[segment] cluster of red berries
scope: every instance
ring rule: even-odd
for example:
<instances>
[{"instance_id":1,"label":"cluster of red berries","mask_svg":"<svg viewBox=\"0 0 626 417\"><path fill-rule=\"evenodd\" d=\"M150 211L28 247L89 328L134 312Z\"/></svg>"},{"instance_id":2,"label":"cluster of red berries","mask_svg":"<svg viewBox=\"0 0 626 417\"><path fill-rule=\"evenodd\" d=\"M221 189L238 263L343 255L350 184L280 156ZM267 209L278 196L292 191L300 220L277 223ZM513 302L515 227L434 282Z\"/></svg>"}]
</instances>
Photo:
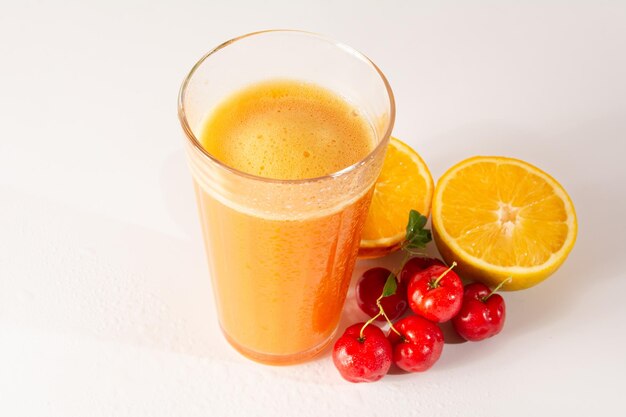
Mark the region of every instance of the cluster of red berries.
<instances>
[{"instance_id":1,"label":"cluster of red berries","mask_svg":"<svg viewBox=\"0 0 626 417\"><path fill-rule=\"evenodd\" d=\"M416 257L404 264L398 279L388 270L383 268L373 268L363 274L356 287L356 299L361 309L372 317L367 323L358 323L348 327L334 345L333 360L342 377L351 382L370 382L379 380L387 373L393 363L399 368L408 372L422 372L432 367L442 354L444 343L443 333L437 324L451 320L454 327L461 337L470 341L479 341L498 334L503 328L505 316L505 306L503 298L495 292L499 287L492 291L482 283L471 283L464 287L460 278L453 270L454 264L449 268L439 259ZM372 323L376 320L389 321L390 329L387 337L380 328ZM416 314L401 319L408 307ZM392 292L388 290L390 279L393 288Z\"/></svg>"}]
</instances>

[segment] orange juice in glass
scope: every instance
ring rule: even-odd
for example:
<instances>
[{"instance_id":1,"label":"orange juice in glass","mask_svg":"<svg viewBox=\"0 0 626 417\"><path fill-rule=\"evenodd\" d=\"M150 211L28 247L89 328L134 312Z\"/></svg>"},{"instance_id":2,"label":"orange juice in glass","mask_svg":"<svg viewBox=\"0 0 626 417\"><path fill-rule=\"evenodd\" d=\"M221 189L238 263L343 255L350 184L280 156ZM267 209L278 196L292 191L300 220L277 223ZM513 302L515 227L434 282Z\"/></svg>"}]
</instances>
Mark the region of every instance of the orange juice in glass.
<instances>
[{"instance_id":1,"label":"orange juice in glass","mask_svg":"<svg viewBox=\"0 0 626 417\"><path fill-rule=\"evenodd\" d=\"M331 340L337 327L357 254L361 233L375 181L380 171L393 123L395 110L391 90L384 76L371 61L351 48L315 34L296 31L267 31L246 35L222 44L200 60L184 81L179 98L179 116L186 135L186 149L194 183L220 325L227 340L240 352L251 359L268 364L286 364L304 361L321 351Z\"/></svg>"}]
</instances>

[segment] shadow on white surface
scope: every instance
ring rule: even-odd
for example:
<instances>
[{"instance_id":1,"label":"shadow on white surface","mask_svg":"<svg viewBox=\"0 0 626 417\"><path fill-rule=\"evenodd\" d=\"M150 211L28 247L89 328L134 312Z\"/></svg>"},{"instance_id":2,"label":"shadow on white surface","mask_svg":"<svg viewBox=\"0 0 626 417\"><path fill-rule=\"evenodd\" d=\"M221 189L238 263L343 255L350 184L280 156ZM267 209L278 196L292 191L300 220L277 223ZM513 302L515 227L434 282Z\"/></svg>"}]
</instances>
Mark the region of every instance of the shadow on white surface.
<instances>
[{"instance_id":1,"label":"shadow on white surface","mask_svg":"<svg viewBox=\"0 0 626 417\"><path fill-rule=\"evenodd\" d=\"M4 189L3 194L10 203L0 205L0 227L13 240L0 240L0 249L11 256L0 263L0 320L22 326L186 355L202 360L209 359L249 368L249 372L279 376L284 379L322 384L343 385L330 361L330 348L313 361L299 366L304 372L294 372L294 367L276 368L255 364L237 354L223 339L216 320L208 272L197 221L191 182L182 151L176 151L165 160L159 173L164 202L171 217L189 238L184 240L92 213L83 212L11 189ZM565 322L574 306L585 301L587 287L607 284L626 268L619 228L612 223L626 211L625 198L615 195L625 179L604 174L575 175L571 169L585 169L578 160L560 159L565 141L579 156L582 149L593 149L594 138L587 133L597 127L593 124L577 131L576 141L570 142L570 133L564 133L546 146L546 138L487 125L468 133L456 132L449 141L456 144L462 136L468 138L465 148L459 147L445 160L426 161L435 166L448 166L474 153L474 148L500 153L498 137L506 138L505 143L526 138L523 147L529 154L519 156L529 160L561 161L551 166L536 164L563 180L577 207L580 227L577 245L567 262L552 278L530 290L504 294L508 309L507 323L502 335L479 344L461 343L448 336L442 359L431 371L435 374L451 368L468 367L494 360L494 353L500 351L499 360L506 358L507 345L518 357L527 353L516 345L530 343L534 335ZM357 263L337 335L350 325L366 318L354 301L354 283L363 272L374 265L395 269L402 255L394 254L378 260L362 260ZM414 375L389 375L391 380L416 379ZM477 138L488 131L493 133L481 142ZM427 250L432 256L437 253L433 244ZM614 160L619 155L602 155ZM26 224L13 219L30 219Z\"/></svg>"},{"instance_id":2,"label":"shadow on white surface","mask_svg":"<svg viewBox=\"0 0 626 417\"><path fill-rule=\"evenodd\" d=\"M159 174L159 178L164 204L171 218L187 236L192 236L195 238L201 235L192 183L192 177L186 163L185 152L181 149L172 153L164 160Z\"/></svg>"},{"instance_id":3,"label":"shadow on white surface","mask_svg":"<svg viewBox=\"0 0 626 417\"><path fill-rule=\"evenodd\" d=\"M0 293L0 319L18 327L41 329L77 336L203 357L230 356L229 349L220 337L214 310L210 283L201 245L183 241L161 233L94 214L79 211L9 189L3 189L2 193L12 203L0 205L0 230L15 238L1 243L9 244L11 257L0 263L0 278L3 289ZM28 222L12 221L27 218Z\"/></svg>"}]
</instances>

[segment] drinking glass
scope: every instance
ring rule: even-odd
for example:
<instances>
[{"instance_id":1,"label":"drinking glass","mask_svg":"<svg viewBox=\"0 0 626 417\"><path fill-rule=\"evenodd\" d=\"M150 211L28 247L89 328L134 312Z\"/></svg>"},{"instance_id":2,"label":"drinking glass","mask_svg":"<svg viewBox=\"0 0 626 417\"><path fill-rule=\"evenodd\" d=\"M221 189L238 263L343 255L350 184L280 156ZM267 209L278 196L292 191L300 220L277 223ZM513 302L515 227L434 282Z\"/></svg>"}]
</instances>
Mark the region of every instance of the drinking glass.
<instances>
[{"instance_id":1,"label":"drinking glass","mask_svg":"<svg viewBox=\"0 0 626 417\"><path fill-rule=\"evenodd\" d=\"M380 172L395 117L395 109L392 91L384 75L371 60L350 47L317 34L298 31L272 30L244 35L221 44L199 60L184 80L179 94L178 113L185 137L187 159L192 174L219 322L225 337L232 346L244 355L259 362L278 365L301 362L317 354L329 344L337 328L356 259L362 230L376 180ZM359 110L372 127L375 143L370 153L357 163L321 177L292 180L282 180L255 176L226 165L205 150L199 140L204 122L224 99L248 86L273 79L287 79L312 83L331 90Z\"/></svg>"}]
</instances>

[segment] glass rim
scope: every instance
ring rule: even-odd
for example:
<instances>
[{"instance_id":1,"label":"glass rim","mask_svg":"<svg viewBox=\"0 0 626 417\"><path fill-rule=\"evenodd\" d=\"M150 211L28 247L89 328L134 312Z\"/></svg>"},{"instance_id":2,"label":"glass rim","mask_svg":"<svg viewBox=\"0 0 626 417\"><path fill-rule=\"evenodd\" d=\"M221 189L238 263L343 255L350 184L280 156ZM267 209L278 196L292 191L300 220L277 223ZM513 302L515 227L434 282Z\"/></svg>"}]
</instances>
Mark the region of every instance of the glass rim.
<instances>
[{"instance_id":1,"label":"glass rim","mask_svg":"<svg viewBox=\"0 0 626 417\"><path fill-rule=\"evenodd\" d=\"M390 138L395 120L395 99L390 85L386 77L376 64L365 55L344 43L314 32L289 29L271 29L247 33L224 42L211 50L198 60L186 76L180 88L178 96L178 117L186 137L197 151L220 167L236 175L258 181L281 184L297 184L310 183L340 177L356 170L386 146ZM279 179L260 176L248 173L227 165L205 150L189 125L185 109L184 102L188 84L200 66L210 57L224 48L238 41L251 37L271 33L292 33L310 36L328 42L360 59L373 68L383 82L389 101L389 119L382 138L368 154L355 163L330 174L316 177L297 179Z\"/></svg>"}]
</instances>

